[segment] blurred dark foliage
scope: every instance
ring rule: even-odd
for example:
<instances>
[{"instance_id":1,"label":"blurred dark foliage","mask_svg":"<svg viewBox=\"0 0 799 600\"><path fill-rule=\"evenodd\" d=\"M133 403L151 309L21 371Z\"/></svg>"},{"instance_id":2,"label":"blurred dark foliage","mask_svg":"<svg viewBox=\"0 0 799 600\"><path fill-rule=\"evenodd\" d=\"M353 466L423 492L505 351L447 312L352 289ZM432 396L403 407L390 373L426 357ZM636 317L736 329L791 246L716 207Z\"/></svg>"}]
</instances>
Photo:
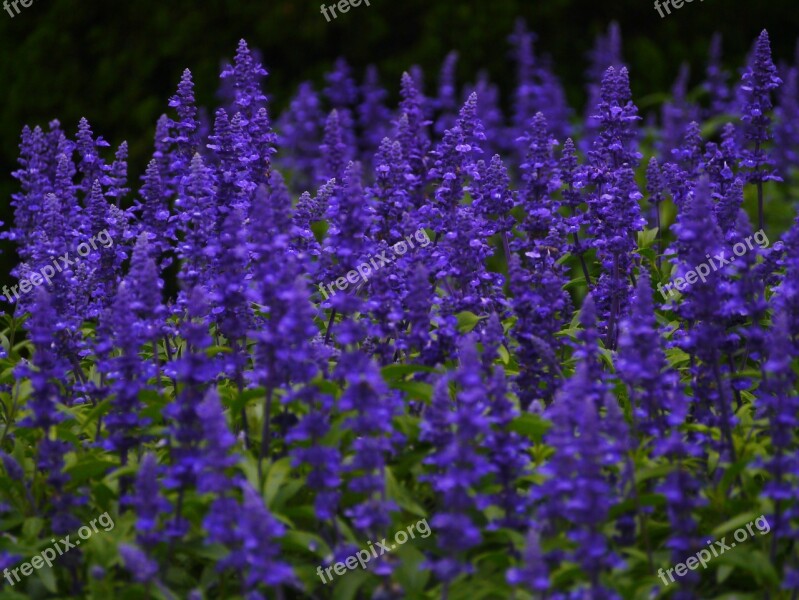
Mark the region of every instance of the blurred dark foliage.
<instances>
[{"instance_id":1,"label":"blurred dark foliage","mask_svg":"<svg viewBox=\"0 0 799 600\"><path fill-rule=\"evenodd\" d=\"M714 30L723 33L725 63L737 72L754 38L763 27L769 29L775 60L793 61L799 21L795 0L695 0L661 20L649 0L373 0L328 23L321 14L319 0L202 0L131 0L126 2L93 0L37 0L13 19L0 11L0 197L0 220L10 222L8 199L16 184L9 174L15 168L19 131L24 124L43 124L56 117L73 134L80 116L88 117L94 130L115 146L124 139L130 143L132 180L137 182L150 153L155 122L164 111L184 67L194 73L200 105L214 105L220 64L231 57L241 37L260 50L270 74L266 84L274 112L280 110L302 79L319 81L337 56L345 56L357 69L375 62L395 100L400 73L414 63L423 66L430 93L444 55L453 48L460 52L459 83L472 79L479 69L486 69L505 91L512 85L513 73L506 40L516 18L523 15L538 34L537 53L549 54L574 106L583 109L586 56L596 36L613 19L620 23L636 101L646 110L655 108L672 84L682 61L692 64L692 86L701 82L708 44ZM4 280L14 260L13 250L6 245L0 260Z\"/></svg>"}]
</instances>

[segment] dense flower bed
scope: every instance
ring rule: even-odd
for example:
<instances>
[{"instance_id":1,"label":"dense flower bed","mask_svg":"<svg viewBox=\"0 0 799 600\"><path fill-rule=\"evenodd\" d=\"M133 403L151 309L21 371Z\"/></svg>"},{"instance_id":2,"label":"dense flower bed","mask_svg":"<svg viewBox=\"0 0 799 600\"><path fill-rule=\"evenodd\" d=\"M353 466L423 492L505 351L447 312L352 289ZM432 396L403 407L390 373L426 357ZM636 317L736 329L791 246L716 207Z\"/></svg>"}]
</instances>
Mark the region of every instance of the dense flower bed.
<instances>
[{"instance_id":1,"label":"dense flower bed","mask_svg":"<svg viewBox=\"0 0 799 600\"><path fill-rule=\"evenodd\" d=\"M499 93L484 74L461 94L456 82L457 54L446 57L436 95L425 95L419 70L403 75L399 107L390 109L374 68L357 84L346 62L338 61L321 96L307 83L273 124L262 82L267 73L244 41L221 75L221 104L210 121L195 103L193 78L187 69L155 130L155 150L138 190L127 180L127 146L121 143L112 158L85 118L72 140L57 121L22 132L14 222L6 235L17 243L20 261L2 336L0 522L1 598L586 598L794 598L799 585L797 566L797 397L794 360L799 356L799 223L788 230L767 215L782 214L799 152L797 66L775 67L764 31L737 83L721 68L719 40L715 39L703 88L689 92L685 70L659 115L641 115L633 100L616 27L598 40L588 76L590 101L584 118L575 116L546 60L533 54L533 35L521 24L510 38L519 74L508 116L499 109Z\"/></svg>"}]
</instances>

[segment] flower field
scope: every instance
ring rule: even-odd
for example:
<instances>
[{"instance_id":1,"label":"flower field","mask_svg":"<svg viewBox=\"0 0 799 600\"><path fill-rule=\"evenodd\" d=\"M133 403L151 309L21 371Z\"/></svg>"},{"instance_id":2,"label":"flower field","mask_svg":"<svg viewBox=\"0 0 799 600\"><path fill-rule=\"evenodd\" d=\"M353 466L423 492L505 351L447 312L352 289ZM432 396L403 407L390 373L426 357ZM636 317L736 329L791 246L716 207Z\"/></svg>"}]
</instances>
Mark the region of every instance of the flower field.
<instances>
[{"instance_id":1,"label":"flower field","mask_svg":"<svg viewBox=\"0 0 799 600\"><path fill-rule=\"evenodd\" d=\"M547 57L534 48L534 36L521 21L508 39L518 77L508 96L482 72L461 86L456 52L448 55L436 77L410 65L400 82L382 83L375 67L358 73L341 58L320 86L304 82L283 111L271 110L266 58L242 41L220 77L217 107L198 106L191 69L186 69L154 130L152 157L140 182L128 177L128 145L107 141L83 118L72 136L58 120L22 129L13 222L2 227L19 252L0 333L0 600L35 599L536 599L795 599L799 590L799 391L799 219L793 225L799 146L799 65L773 59L766 30L754 41L748 61L734 73L723 68L721 38L714 38L700 87L690 88L687 67L662 102L634 99L616 25L597 39L586 81L589 100L584 111L571 107Z\"/></svg>"}]
</instances>

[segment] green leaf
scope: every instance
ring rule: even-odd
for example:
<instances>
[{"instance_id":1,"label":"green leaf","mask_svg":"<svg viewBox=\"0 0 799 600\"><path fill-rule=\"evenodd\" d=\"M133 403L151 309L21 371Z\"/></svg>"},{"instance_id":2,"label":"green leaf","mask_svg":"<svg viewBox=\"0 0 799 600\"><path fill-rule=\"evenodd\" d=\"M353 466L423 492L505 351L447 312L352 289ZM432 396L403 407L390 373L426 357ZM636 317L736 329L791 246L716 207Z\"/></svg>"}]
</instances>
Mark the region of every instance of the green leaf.
<instances>
[{"instance_id":1,"label":"green leaf","mask_svg":"<svg viewBox=\"0 0 799 600\"><path fill-rule=\"evenodd\" d=\"M44 525L44 520L38 517L32 517L25 519L22 530L23 538L26 540L35 540L42 529Z\"/></svg>"},{"instance_id":2,"label":"green leaf","mask_svg":"<svg viewBox=\"0 0 799 600\"><path fill-rule=\"evenodd\" d=\"M679 367L681 365L687 365L690 361L690 356L682 350L678 348L671 348L666 351L667 359L670 365L675 368Z\"/></svg>"},{"instance_id":3,"label":"green leaf","mask_svg":"<svg viewBox=\"0 0 799 600\"><path fill-rule=\"evenodd\" d=\"M280 511L285 505L291 499L299 492L305 488L306 484L304 480L292 480L283 485L279 490L273 499L272 506L273 510Z\"/></svg>"},{"instance_id":4,"label":"green leaf","mask_svg":"<svg viewBox=\"0 0 799 600\"><path fill-rule=\"evenodd\" d=\"M503 577L496 575L492 578L476 580L472 578L462 578L453 583L448 596L451 600L494 600L510 598L514 598Z\"/></svg>"},{"instance_id":5,"label":"green leaf","mask_svg":"<svg viewBox=\"0 0 799 600\"><path fill-rule=\"evenodd\" d=\"M716 577L717 583L721 584L731 575L734 570L734 567L730 565L721 565L716 572Z\"/></svg>"},{"instance_id":6,"label":"green leaf","mask_svg":"<svg viewBox=\"0 0 799 600\"><path fill-rule=\"evenodd\" d=\"M612 518L616 518L630 512L636 512L638 507L649 506L657 507L665 504L665 497L661 494L653 493L641 494L637 498L628 498L614 505L611 509L609 514Z\"/></svg>"},{"instance_id":7,"label":"green leaf","mask_svg":"<svg viewBox=\"0 0 799 600\"><path fill-rule=\"evenodd\" d=\"M735 481L739 474L746 469L750 462L748 458L742 458L728 468L723 475L718 487L719 492L725 494Z\"/></svg>"},{"instance_id":8,"label":"green leaf","mask_svg":"<svg viewBox=\"0 0 799 600\"><path fill-rule=\"evenodd\" d=\"M459 333L467 333L472 331L481 320L487 317L480 317L469 311L464 311L456 315Z\"/></svg>"},{"instance_id":9,"label":"green leaf","mask_svg":"<svg viewBox=\"0 0 799 600\"><path fill-rule=\"evenodd\" d=\"M392 469L387 467L386 470L386 492L389 498L393 500L403 509L411 513L424 518L427 514L426 511L413 500L412 496L407 490L396 478L393 473Z\"/></svg>"},{"instance_id":10,"label":"green leaf","mask_svg":"<svg viewBox=\"0 0 799 600\"><path fill-rule=\"evenodd\" d=\"M399 380L407 375L421 372L430 373L435 373L437 369L423 365L403 364L394 364L382 368L381 371L383 378L386 382L393 380Z\"/></svg>"},{"instance_id":11,"label":"green leaf","mask_svg":"<svg viewBox=\"0 0 799 600\"><path fill-rule=\"evenodd\" d=\"M260 387L243 390L240 394L236 387L229 388L228 394L223 394L223 403L229 406L232 414L238 415L242 409L249 405L252 400L257 400L260 407L264 402L266 393L264 387Z\"/></svg>"},{"instance_id":12,"label":"green leaf","mask_svg":"<svg viewBox=\"0 0 799 600\"><path fill-rule=\"evenodd\" d=\"M218 561L224 558L229 554L229 550L222 544L206 544L198 545L192 549L192 555L212 561Z\"/></svg>"},{"instance_id":13,"label":"green leaf","mask_svg":"<svg viewBox=\"0 0 799 600\"><path fill-rule=\"evenodd\" d=\"M321 393L327 394L335 398L339 397L341 393L341 387L335 382L327 379L323 379L321 376L313 380L313 383Z\"/></svg>"},{"instance_id":14,"label":"green leaf","mask_svg":"<svg viewBox=\"0 0 799 600\"><path fill-rule=\"evenodd\" d=\"M429 403L431 401L433 388L429 383L427 383L416 381L402 381L389 383L391 388L406 392L409 398L413 400L421 400Z\"/></svg>"},{"instance_id":15,"label":"green leaf","mask_svg":"<svg viewBox=\"0 0 799 600\"><path fill-rule=\"evenodd\" d=\"M329 224L324 220L312 222L310 226L313 233L317 241L323 240L325 236L329 226Z\"/></svg>"},{"instance_id":16,"label":"green leaf","mask_svg":"<svg viewBox=\"0 0 799 600\"><path fill-rule=\"evenodd\" d=\"M639 249L643 249L651 247L656 240L658 232L658 228L651 229L647 229L638 232L638 245Z\"/></svg>"},{"instance_id":17,"label":"green leaf","mask_svg":"<svg viewBox=\"0 0 799 600\"><path fill-rule=\"evenodd\" d=\"M642 468L636 470L635 475L635 483L638 484L653 478L659 478L669 474L674 468L670 465L659 465L655 466Z\"/></svg>"},{"instance_id":18,"label":"green leaf","mask_svg":"<svg viewBox=\"0 0 799 600\"><path fill-rule=\"evenodd\" d=\"M111 407L111 398L106 398L91 409L86 415L82 425L82 433L93 433L96 428L96 423L98 419L110 411Z\"/></svg>"},{"instance_id":19,"label":"green leaf","mask_svg":"<svg viewBox=\"0 0 799 600\"><path fill-rule=\"evenodd\" d=\"M727 551L716 559L719 565L729 565L746 571L752 575L756 581L762 585L767 583L774 586L779 585L780 578L771 562L765 554L761 551L756 549L748 551L736 551L736 548L731 551Z\"/></svg>"},{"instance_id":20,"label":"green leaf","mask_svg":"<svg viewBox=\"0 0 799 600\"><path fill-rule=\"evenodd\" d=\"M283 483L288 476L291 470L291 457L285 457L278 460L269 466L268 475L267 473L264 495L266 504L271 510L273 501Z\"/></svg>"},{"instance_id":21,"label":"green leaf","mask_svg":"<svg viewBox=\"0 0 799 600\"><path fill-rule=\"evenodd\" d=\"M551 428L551 423L539 415L532 413L526 413L514 419L510 426L511 431L518 433L534 441L541 442L543 435Z\"/></svg>"},{"instance_id":22,"label":"green leaf","mask_svg":"<svg viewBox=\"0 0 799 600\"><path fill-rule=\"evenodd\" d=\"M499 356L504 364L507 365L510 363L511 358L510 354L507 349L504 345L500 345L498 349Z\"/></svg>"},{"instance_id":23,"label":"green leaf","mask_svg":"<svg viewBox=\"0 0 799 600\"><path fill-rule=\"evenodd\" d=\"M725 522L713 529L711 533L713 537L717 539L752 522L763 514L759 512L749 512L737 516ZM748 530L746 535L749 536ZM753 526L753 530L757 530Z\"/></svg>"},{"instance_id":24,"label":"green leaf","mask_svg":"<svg viewBox=\"0 0 799 600\"><path fill-rule=\"evenodd\" d=\"M323 538L315 534L307 532L295 530L288 531L283 538L283 545L291 549L305 553L309 553L320 559L330 556L332 552L330 548Z\"/></svg>"},{"instance_id":25,"label":"green leaf","mask_svg":"<svg viewBox=\"0 0 799 600\"><path fill-rule=\"evenodd\" d=\"M413 596L422 594L430 578L430 572L419 567L425 559L424 555L410 543L397 547L396 554L400 560L399 565L393 573L403 590L404 597Z\"/></svg>"},{"instance_id":26,"label":"green leaf","mask_svg":"<svg viewBox=\"0 0 799 600\"><path fill-rule=\"evenodd\" d=\"M119 464L90 457L82 457L78 462L70 466L65 469L66 473L70 475L74 483L78 483L100 477L104 475L111 470L117 467Z\"/></svg>"},{"instance_id":27,"label":"green leaf","mask_svg":"<svg viewBox=\"0 0 799 600\"><path fill-rule=\"evenodd\" d=\"M232 353L232 349L225 346L211 346L206 351L206 355L210 358L223 354L228 354Z\"/></svg>"},{"instance_id":28,"label":"green leaf","mask_svg":"<svg viewBox=\"0 0 799 600\"><path fill-rule=\"evenodd\" d=\"M408 442L418 439L420 427L420 421L419 417L407 414L395 417L394 421L402 434L408 438Z\"/></svg>"},{"instance_id":29,"label":"green leaf","mask_svg":"<svg viewBox=\"0 0 799 600\"><path fill-rule=\"evenodd\" d=\"M370 576L368 572L356 567L354 571L347 569L343 576L336 575L337 580L332 598L339 600L352 600L356 595L360 587L366 583Z\"/></svg>"}]
</instances>

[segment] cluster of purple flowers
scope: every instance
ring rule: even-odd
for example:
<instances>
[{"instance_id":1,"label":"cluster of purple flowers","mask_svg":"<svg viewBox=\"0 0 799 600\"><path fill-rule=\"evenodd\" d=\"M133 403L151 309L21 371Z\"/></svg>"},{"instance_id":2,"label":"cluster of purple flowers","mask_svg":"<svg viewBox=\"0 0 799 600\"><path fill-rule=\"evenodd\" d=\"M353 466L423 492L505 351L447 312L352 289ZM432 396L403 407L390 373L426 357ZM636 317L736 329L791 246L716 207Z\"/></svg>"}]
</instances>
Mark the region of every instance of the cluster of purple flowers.
<instances>
[{"instance_id":1,"label":"cluster of purple flowers","mask_svg":"<svg viewBox=\"0 0 799 600\"><path fill-rule=\"evenodd\" d=\"M795 591L799 443L795 359L799 358L799 219L780 243L758 249L661 307L653 302L652 287L728 248L753 230L744 207L750 191L761 230L777 186L794 178L799 154L799 65L775 67L766 31L759 36L738 87L731 87L720 60L720 38L712 46L701 105L687 91L689 72L682 70L651 141L632 96L618 28L612 25L591 54L586 118L576 120L547 58L533 53L534 35L520 22L510 39L518 77L510 116L501 111L496 87L484 76L459 90L454 52L444 60L435 96L426 96L418 68L401 76L399 107L389 107L375 67L359 82L345 60L337 60L321 94L306 82L274 121L262 83L268 74L244 41L222 73L221 104L210 121L196 103L193 76L187 69L155 130L154 151L138 190L127 178L127 144L120 144L112 159L83 118L73 141L56 122L22 131L13 227L5 234L19 246L18 276L37 269L104 229L117 242L61 273L14 309L13 323L24 323L29 342L23 350L3 339L16 386L1 393L5 419L0 448L11 499L20 513L48 518L45 530L59 535L76 529L88 503L130 514L131 534L82 576L71 563L67 577L75 591L104 579L111 568L151 594L200 596L192 577L213 597L284 598L289 591L322 598L308 567L348 555L366 539L383 538L409 514L430 514L433 534L415 554L377 561L369 588L382 599L418 584L407 570L429 570L438 595L465 596L477 572L491 580L493 598L524 589L543 599L644 597L657 585L656 568L694 553L712 528L751 509L771 513L773 535L766 550L779 586ZM433 242L400 256L346 293L327 298L313 290L424 228ZM695 573L681 581L677 597L698 598L707 584ZM0 557L20 553L0 540Z\"/></svg>"}]
</instances>

